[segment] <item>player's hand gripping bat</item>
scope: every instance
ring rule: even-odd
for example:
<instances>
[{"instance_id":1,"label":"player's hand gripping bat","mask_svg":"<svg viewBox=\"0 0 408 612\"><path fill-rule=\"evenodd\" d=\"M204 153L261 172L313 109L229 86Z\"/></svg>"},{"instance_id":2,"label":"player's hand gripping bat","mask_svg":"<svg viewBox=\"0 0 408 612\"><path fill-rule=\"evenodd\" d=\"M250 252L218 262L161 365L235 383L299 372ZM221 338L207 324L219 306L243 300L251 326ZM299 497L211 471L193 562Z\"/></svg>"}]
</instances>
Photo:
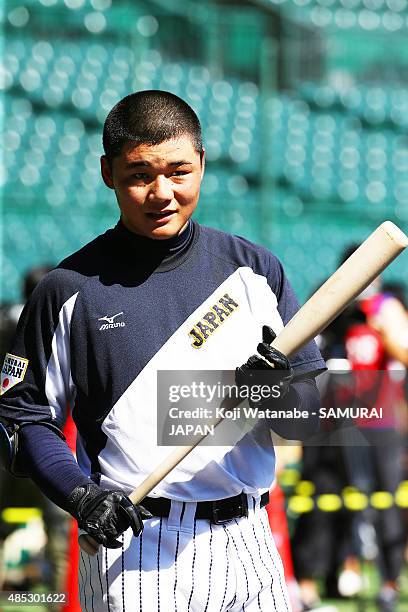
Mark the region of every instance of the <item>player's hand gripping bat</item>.
<instances>
[{"instance_id":1,"label":"player's hand gripping bat","mask_svg":"<svg viewBox=\"0 0 408 612\"><path fill-rule=\"evenodd\" d=\"M408 245L408 238L396 225L389 221L384 221L314 294L299 310L271 344L287 356L291 356L328 326L330 322L344 310L346 306L366 288ZM201 436L194 444L177 448L128 496L134 504L138 504L175 467L198 445L205 436ZM95 555L99 546L90 536L84 534L79 537L80 546L89 554ZM231 408L238 403L239 399L226 398L221 407ZM220 418L213 425L217 425L224 419Z\"/></svg>"}]
</instances>

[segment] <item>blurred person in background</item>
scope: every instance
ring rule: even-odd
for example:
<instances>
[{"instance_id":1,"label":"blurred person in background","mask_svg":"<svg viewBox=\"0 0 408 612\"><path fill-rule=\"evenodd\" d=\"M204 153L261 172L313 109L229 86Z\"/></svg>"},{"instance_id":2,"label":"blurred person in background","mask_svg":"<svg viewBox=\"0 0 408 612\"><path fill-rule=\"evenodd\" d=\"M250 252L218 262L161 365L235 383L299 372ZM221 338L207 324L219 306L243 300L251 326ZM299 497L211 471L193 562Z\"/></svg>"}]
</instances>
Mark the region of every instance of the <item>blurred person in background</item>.
<instances>
[{"instance_id":1,"label":"blurred person in background","mask_svg":"<svg viewBox=\"0 0 408 612\"><path fill-rule=\"evenodd\" d=\"M312 511L301 514L296 522L292 543L295 572L299 584L300 596L305 610L321 609L320 595L330 598L355 595L361 587L361 581L358 575L358 585L353 575L353 584L348 583L341 593L338 587L338 577L339 571L351 556L352 548L352 518L349 511L343 508L335 512L323 512L315 506ZM301 471L301 480L311 483L314 495L334 494L340 496L350 481L343 455L343 449L338 445L325 444L326 436L330 436L335 430L337 423L325 420L320 424L323 437L321 444L304 446L302 450ZM316 339L329 371L320 378L319 387L322 399L322 406L332 405L331 400L333 376L330 372L345 366L344 338L352 313L349 307Z\"/></svg>"},{"instance_id":2,"label":"blurred person in background","mask_svg":"<svg viewBox=\"0 0 408 612\"><path fill-rule=\"evenodd\" d=\"M408 363L408 317L403 303L404 295L401 284L392 284L385 292L381 287L381 281L378 277L319 337L319 347L331 372L350 369L358 371L357 381L369 381L370 393L360 388L357 392L359 399L374 405L386 395L388 408L382 420L362 420L356 423L369 445L365 447L346 444L342 447L328 446L304 447L301 479L313 482L316 495L330 493L340 495L347 485L353 485L367 494L380 490L394 493L403 478L403 465L406 406L403 391L403 381ZM363 585L360 573L359 556L367 556L370 545L376 547L379 570L382 578L382 586L378 598L379 609L383 612L394 611L398 595L397 581L402 568L405 533L400 509L395 506L378 512L370 508L356 516L345 510L333 513L326 513L316 510L301 516L298 520L293 540L295 566L305 610L310 609L319 604L318 579L322 580L328 596L340 595L350 597L358 594ZM322 405L339 405L340 399L330 399L336 384L336 375L332 374L326 390L322 389ZM353 245L344 252L340 262L344 262L358 246ZM386 446L382 437L389 434L389 442Z\"/></svg>"},{"instance_id":3,"label":"blurred person in background","mask_svg":"<svg viewBox=\"0 0 408 612\"><path fill-rule=\"evenodd\" d=\"M6 303L0 304L0 357L3 363L5 356L13 341L17 325L19 319L25 303L40 280L52 269L51 265L46 264L41 266L37 266L29 269L24 277L22 289L23 296L23 302L17 303Z\"/></svg>"},{"instance_id":4,"label":"blurred person in background","mask_svg":"<svg viewBox=\"0 0 408 612\"><path fill-rule=\"evenodd\" d=\"M357 425L369 444L364 447L344 447L345 459L351 478L351 484L368 495L376 491L385 491L394 495L403 477L403 460L407 425L406 402L404 395L404 382L408 365L408 314L401 300L383 289L380 276L355 300L355 310L360 320L349 326L345 336L345 352L351 368L356 374L354 379L356 397L364 402L359 405L383 407L383 415L381 419L370 418L358 420ZM378 511L370 508L355 517L355 528L357 535L364 524L375 527L378 568L381 574L382 584L378 599L379 609L383 612L394 612L398 596L398 582L404 559L405 532L402 511L394 504L389 508ZM343 261L355 251L358 245L351 245L344 254Z\"/></svg>"}]
</instances>

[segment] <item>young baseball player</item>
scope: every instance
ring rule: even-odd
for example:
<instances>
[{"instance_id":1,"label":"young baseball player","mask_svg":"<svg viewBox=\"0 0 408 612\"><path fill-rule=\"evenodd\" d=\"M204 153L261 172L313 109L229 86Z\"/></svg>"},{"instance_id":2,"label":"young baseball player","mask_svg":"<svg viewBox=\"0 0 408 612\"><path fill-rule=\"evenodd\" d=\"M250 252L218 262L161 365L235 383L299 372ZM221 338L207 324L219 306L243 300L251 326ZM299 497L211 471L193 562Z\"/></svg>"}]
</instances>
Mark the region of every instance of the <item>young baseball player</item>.
<instances>
[{"instance_id":1,"label":"young baseball player","mask_svg":"<svg viewBox=\"0 0 408 612\"><path fill-rule=\"evenodd\" d=\"M268 345L299 307L279 261L267 250L238 237L199 225L190 219L197 205L204 171L204 151L199 120L191 108L177 96L163 91L144 91L127 96L110 111L104 126L101 170L104 183L115 192L120 212L118 224L66 259L41 282L23 311L14 345L3 366L1 415L6 422L2 442L9 463L25 471L52 500L71 513L100 546L96 556L81 553L79 590L83 610L264 610L281 612L289 609L282 568L263 508L274 476L274 452L269 429L293 438L315 431L319 397L313 377L326 366L313 342L307 345L290 360ZM237 385L257 382L257 371L280 369L281 394L273 405L296 407L307 413L300 430L296 423L263 419L233 446L199 446L144 499L141 506L134 506L127 497L170 451L157 444L157 370L236 370ZM64 442L60 429L69 403L78 430L77 463Z\"/></svg>"}]
</instances>

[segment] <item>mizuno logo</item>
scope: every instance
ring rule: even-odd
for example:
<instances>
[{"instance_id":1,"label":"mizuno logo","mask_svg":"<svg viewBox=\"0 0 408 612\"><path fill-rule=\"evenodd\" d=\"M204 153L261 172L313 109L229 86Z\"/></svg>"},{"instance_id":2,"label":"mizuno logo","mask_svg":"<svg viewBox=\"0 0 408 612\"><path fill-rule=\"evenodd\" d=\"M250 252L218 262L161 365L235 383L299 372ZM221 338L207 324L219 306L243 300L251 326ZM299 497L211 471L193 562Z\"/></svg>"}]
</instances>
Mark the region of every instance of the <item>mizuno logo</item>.
<instances>
[{"instance_id":1,"label":"mizuno logo","mask_svg":"<svg viewBox=\"0 0 408 612\"><path fill-rule=\"evenodd\" d=\"M123 312L121 312L109 317L110 316L105 316L98 319L100 321L104 321L108 322L104 324L99 328L99 331L120 327L125 327L125 323L123 321L119 322L114 322L115 318L119 316L123 315Z\"/></svg>"},{"instance_id":2,"label":"mizuno logo","mask_svg":"<svg viewBox=\"0 0 408 612\"><path fill-rule=\"evenodd\" d=\"M123 312L120 312L110 317L106 316L103 317L98 319L100 321L107 321L107 323L112 324L113 324L115 318L121 315L123 315Z\"/></svg>"}]
</instances>

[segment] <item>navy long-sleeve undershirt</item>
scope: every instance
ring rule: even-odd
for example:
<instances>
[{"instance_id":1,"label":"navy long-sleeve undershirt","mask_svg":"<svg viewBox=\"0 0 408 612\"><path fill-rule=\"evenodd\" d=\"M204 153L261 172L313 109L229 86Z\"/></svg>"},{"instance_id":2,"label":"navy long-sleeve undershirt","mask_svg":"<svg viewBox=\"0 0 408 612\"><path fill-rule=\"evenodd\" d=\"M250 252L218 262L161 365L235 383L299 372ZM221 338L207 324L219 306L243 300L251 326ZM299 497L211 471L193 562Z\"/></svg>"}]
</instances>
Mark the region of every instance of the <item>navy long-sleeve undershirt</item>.
<instances>
[{"instance_id":1,"label":"navy long-sleeve undershirt","mask_svg":"<svg viewBox=\"0 0 408 612\"><path fill-rule=\"evenodd\" d=\"M19 453L19 466L37 485L45 495L64 510L68 510L67 500L75 487L92 482L80 469L71 450L63 439L54 431L44 425L38 424L31 424L23 427L19 433L20 448Z\"/></svg>"}]
</instances>

